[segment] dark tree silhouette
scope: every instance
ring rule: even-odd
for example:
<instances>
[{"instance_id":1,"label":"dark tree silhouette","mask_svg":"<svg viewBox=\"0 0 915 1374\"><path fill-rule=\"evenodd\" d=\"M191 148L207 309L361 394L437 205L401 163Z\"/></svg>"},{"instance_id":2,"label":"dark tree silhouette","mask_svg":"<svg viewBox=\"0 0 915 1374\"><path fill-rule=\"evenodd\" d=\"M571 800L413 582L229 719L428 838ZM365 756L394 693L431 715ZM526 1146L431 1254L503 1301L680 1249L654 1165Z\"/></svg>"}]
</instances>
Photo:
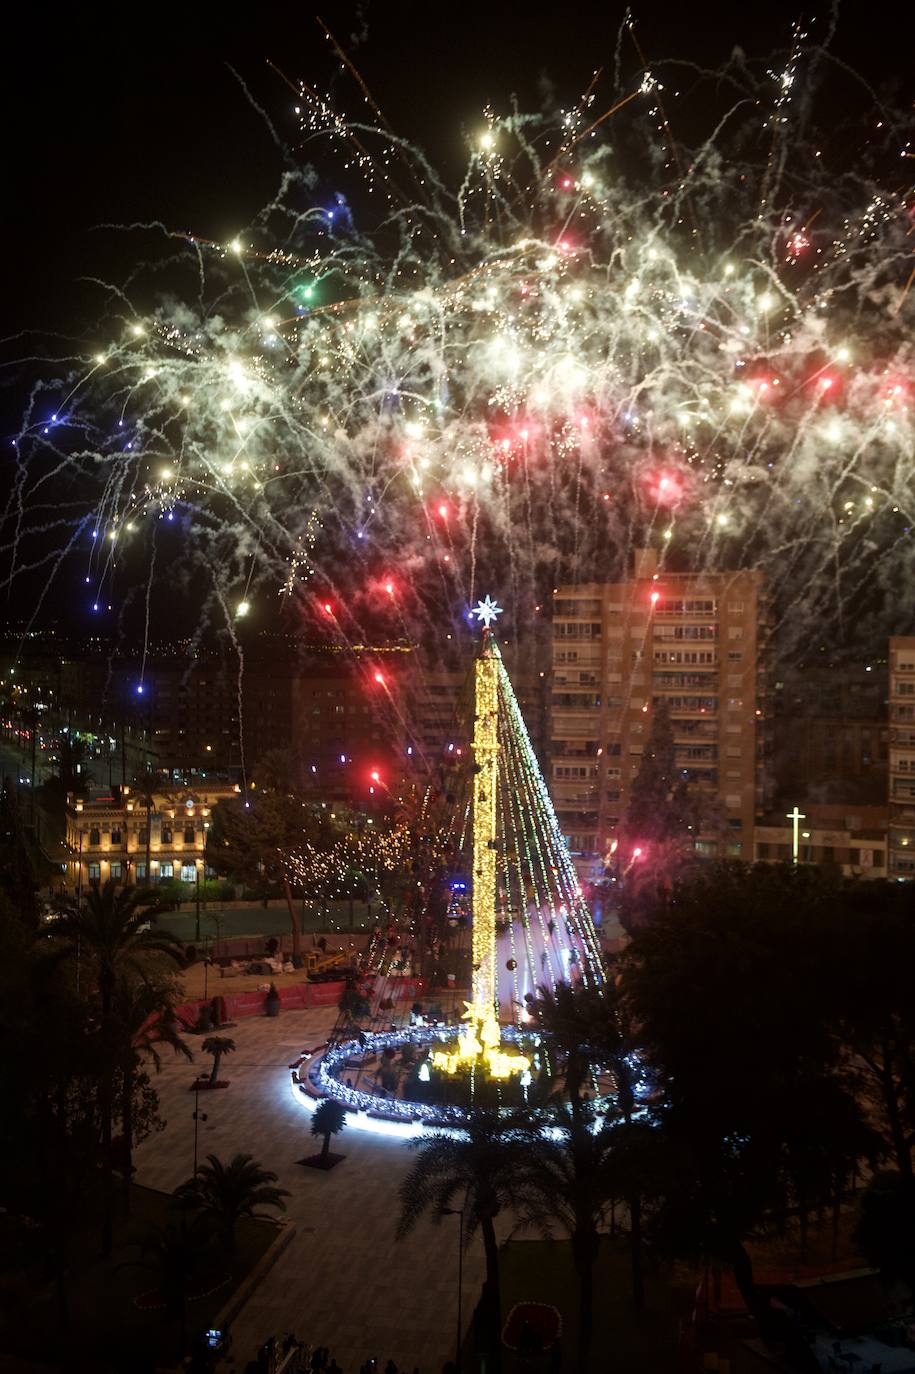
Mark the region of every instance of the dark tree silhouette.
<instances>
[{"instance_id":1,"label":"dark tree silhouette","mask_svg":"<svg viewBox=\"0 0 915 1374\"><path fill-rule=\"evenodd\" d=\"M210 1088L214 1088L217 1084L220 1065L222 1057L235 1051L236 1047L234 1039L222 1036L209 1036L203 1040L201 1047L204 1053L210 1053L213 1057L213 1064L208 1082Z\"/></svg>"},{"instance_id":2,"label":"dark tree silhouette","mask_svg":"<svg viewBox=\"0 0 915 1374\"><path fill-rule=\"evenodd\" d=\"M397 1230L398 1239L407 1236L422 1215L430 1213L434 1222L439 1222L444 1209L463 1206L465 1235L469 1241L478 1229L482 1234L486 1260L486 1280L483 1303L486 1338L492 1358L491 1368L498 1368L501 1325L499 1277L499 1253L495 1230L496 1217L504 1210L523 1213L530 1198L529 1183L531 1153L539 1137L536 1119L530 1113L520 1112L502 1116L495 1112L472 1112L463 1128L422 1140L418 1147L418 1158L400 1188L401 1215Z\"/></svg>"},{"instance_id":3,"label":"dark tree silhouette","mask_svg":"<svg viewBox=\"0 0 915 1374\"><path fill-rule=\"evenodd\" d=\"M319 1162L320 1167L327 1167L329 1160L330 1143L332 1137L342 1132L346 1123L346 1113L342 1105L333 1099L327 1098L320 1103L313 1114L311 1126L311 1135L323 1137L323 1142Z\"/></svg>"},{"instance_id":4,"label":"dark tree silhouette","mask_svg":"<svg viewBox=\"0 0 915 1374\"><path fill-rule=\"evenodd\" d=\"M91 884L81 906L72 902L54 929L54 947L48 957L50 962L75 958L94 976L100 1007L102 1033L109 1048L108 1069L102 1080L104 1205L102 1225L103 1247L107 1254L112 1244L112 1157L113 1075L117 1065L118 1035L111 1015L118 978L128 976L143 979L159 962L169 961L176 965L184 964L184 949L176 937L151 923L149 908L154 899L148 890L109 882L102 886Z\"/></svg>"},{"instance_id":5,"label":"dark tree silhouette","mask_svg":"<svg viewBox=\"0 0 915 1374\"><path fill-rule=\"evenodd\" d=\"M270 1216L265 1208L285 1210L285 1198L289 1196L288 1190L275 1187L278 1175L266 1169L249 1154L238 1153L227 1164L211 1153L199 1167L196 1175L178 1189L176 1195L211 1222L222 1245L230 1256L235 1254L238 1222L243 1217L262 1219Z\"/></svg>"}]
</instances>

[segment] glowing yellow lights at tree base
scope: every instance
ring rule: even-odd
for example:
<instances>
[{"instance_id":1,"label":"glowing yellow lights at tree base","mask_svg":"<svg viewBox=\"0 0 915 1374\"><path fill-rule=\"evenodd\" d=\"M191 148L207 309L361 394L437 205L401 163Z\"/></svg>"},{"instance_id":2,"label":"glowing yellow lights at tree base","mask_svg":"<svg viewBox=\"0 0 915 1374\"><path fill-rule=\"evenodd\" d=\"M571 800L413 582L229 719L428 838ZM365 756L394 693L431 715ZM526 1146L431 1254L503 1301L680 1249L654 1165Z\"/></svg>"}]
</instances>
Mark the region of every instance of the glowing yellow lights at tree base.
<instances>
[{"instance_id":1,"label":"glowing yellow lights at tree base","mask_svg":"<svg viewBox=\"0 0 915 1374\"><path fill-rule=\"evenodd\" d=\"M501 610L488 598L473 612L484 625L483 642L475 667L474 731L472 749L474 764L473 800L472 971L471 998L462 1017L467 1022L454 1052L438 1051L433 1056L433 1066L451 1075L478 1063L483 1064L491 1077L502 1079L530 1068L529 1059L500 1050L501 1035L497 1017L496 924L497 790L500 655L489 627Z\"/></svg>"},{"instance_id":2,"label":"glowing yellow lights at tree base","mask_svg":"<svg viewBox=\"0 0 915 1374\"><path fill-rule=\"evenodd\" d=\"M462 1033L456 1049L452 1051L436 1051L433 1055L433 1067L450 1074L455 1074L482 1061L490 1077L505 1080L515 1073L520 1073L530 1068L530 1060L518 1053L508 1053L500 1049L501 1035L499 1025L493 1010L481 1016L479 1004L474 1000L465 1004L463 1019L469 1023ZM495 946L495 935L493 931L493 946Z\"/></svg>"}]
</instances>

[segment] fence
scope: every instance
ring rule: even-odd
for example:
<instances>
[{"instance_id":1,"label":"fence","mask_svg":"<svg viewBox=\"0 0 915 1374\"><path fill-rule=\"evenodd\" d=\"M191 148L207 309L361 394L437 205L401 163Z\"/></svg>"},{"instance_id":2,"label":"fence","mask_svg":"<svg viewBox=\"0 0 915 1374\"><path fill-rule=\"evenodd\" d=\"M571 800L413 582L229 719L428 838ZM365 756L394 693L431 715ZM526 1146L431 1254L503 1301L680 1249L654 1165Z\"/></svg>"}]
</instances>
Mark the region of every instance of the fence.
<instances>
[{"instance_id":1,"label":"fence","mask_svg":"<svg viewBox=\"0 0 915 1374\"><path fill-rule=\"evenodd\" d=\"M346 985L344 980L308 983L278 988L281 1009L295 1010L338 1005ZM267 991L253 990L234 994L217 993L221 1014L220 1021L232 1021L265 1014ZM390 981L385 994L394 1001L415 1000L423 995L424 987L422 980L406 978ZM196 1025L202 1007L210 1006L214 998L206 998L183 1004L175 1009L178 1019L188 1025Z\"/></svg>"}]
</instances>

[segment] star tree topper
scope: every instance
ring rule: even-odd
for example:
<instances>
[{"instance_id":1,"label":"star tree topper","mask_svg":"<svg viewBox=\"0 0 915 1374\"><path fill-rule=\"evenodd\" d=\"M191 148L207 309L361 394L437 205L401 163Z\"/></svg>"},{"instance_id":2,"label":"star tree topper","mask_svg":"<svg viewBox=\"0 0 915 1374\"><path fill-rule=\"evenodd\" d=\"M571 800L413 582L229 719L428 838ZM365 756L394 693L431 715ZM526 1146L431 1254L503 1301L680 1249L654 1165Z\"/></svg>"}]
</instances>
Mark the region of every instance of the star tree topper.
<instances>
[{"instance_id":1,"label":"star tree topper","mask_svg":"<svg viewBox=\"0 0 915 1374\"><path fill-rule=\"evenodd\" d=\"M487 630L500 614L504 611L488 594L471 612Z\"/></svg>"}]
</instances>

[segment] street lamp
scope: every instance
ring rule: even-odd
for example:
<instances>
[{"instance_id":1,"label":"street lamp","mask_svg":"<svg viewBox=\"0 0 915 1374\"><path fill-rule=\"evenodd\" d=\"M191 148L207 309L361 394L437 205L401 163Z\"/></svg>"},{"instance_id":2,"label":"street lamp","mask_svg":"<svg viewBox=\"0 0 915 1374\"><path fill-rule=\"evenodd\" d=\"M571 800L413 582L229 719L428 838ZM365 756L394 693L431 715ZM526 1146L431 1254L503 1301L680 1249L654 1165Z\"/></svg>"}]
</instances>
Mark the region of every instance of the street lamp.
<instances>
[{"instance_id":1,"label":"street lamp","mask_svg":"<svg viewBox=\"0 0 915 1374\"><path fill-rule=\"evenodd\" d=\"M462 1318L463 1236L464 1208L455 1208L441 1207L439 1215L459 1215L459 1241L458 1264L457 1297L457 1315L455 1357L455 1368L459 1374L461 1370Z\"/></svg>"},{"instance_id":2,"label":"street lamp","mask_svg":"<svg viewBox=\"0 0 915 1374\"><path fill-rule=\"evenodd\" d=\"M199 1078L195 1080L194 1090L195 1092L195 1109L193 1114L194 1126L193 1176L196 1178L198 1167L198 1132L199 1120L207 1122L207 1114L199 1111Z\"/></svg>"}]
</instances>

